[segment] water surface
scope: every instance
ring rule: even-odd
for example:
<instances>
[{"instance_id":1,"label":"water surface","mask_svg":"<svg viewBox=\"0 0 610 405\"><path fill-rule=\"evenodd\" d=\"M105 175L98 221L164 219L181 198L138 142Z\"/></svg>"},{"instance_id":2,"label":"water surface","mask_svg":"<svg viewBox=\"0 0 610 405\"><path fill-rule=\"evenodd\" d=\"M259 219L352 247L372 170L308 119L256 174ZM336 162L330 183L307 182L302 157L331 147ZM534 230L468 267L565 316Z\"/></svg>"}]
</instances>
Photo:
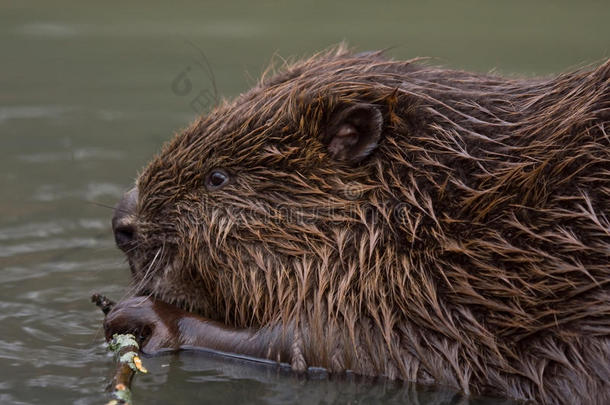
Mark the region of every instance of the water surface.
<instances>
[{"instance_id":1,"label":"water surface","mask_svg":"<svg viewBox=\"0 0 610 405\"><path fill-rule=\"evenodd\" d=\"M104 388L112 372L114 362L106 351L100 331L102 315L88 300L93 291L119 299L128 283L128 271L121 253L114 247L110 227L111 207L131 184L138 171L170 136L213 103L214 87L204 57L212 68L219 94L228 98L246 90L274 56L307 55L344 40L359 50L387 48L392 57L433 56L440 63L458 68L526 75L547 74L602 60L609 55L610 17L607 2L507 2L503 3L436 1L420 4L352 2L225 2L214 4L193 1L160 5L148 2L10 1L0 2L0 404L105 403ZM279 368L186 352L176 356L162 356L144 360L151 373L134 381L135 404L212 402L217 403L401 403L426 404L468 403L453 391L442 388L420 387L384 381L364 382L353 379L299 378ZM469 403L502 403L497 400L472 399Z\"/></svg>"}]
</instances>

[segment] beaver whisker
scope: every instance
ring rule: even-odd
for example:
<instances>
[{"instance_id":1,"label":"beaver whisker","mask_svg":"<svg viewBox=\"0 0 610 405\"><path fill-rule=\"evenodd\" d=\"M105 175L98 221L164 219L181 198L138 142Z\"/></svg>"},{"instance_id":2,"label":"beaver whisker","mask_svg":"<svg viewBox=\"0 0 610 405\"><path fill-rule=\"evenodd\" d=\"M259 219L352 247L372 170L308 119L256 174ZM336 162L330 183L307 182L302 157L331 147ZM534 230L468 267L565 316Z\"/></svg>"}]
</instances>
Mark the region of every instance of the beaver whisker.
<instances>
[{"instance_id":1,"label":"beaver whisker","mask_svg":"<svg viewBox=\"0 0 610 405\"><path fill-rule=\"evenodd\" d=\"M154 266L158 257L163 254L165 246L165 244L163 244L157 251L149 265L142 278L143 280L147 279L147 278Z\"/></svg>"},{"instance_id":2,"label":"beaver whisker","mask_svg":"<svg viewBox=\"0 0 610 405\"><path fill-rule=\"evenodd\" d=\"M135 251L142 248L142 244L136 240L133 242L133 246L126 250L125 253L127 256L127 257Z\"/></svg>"},{"instance_id":3,"label":"beaver whisker","mask_svg":"<svg viewBox=\"0 0 610 405\"><path fill-rule=\"evenodd\" d=\"M142 295L142 291L145 290L144 286L148 285L150 281L154 278L154 274L156 271L155 264L163 262L164 245L157 249L157 250L151 261L148 265L145 272L142 276L138 277L138 281L130 287L123 298L138 295Z\"/></svg>"}]
</instances>

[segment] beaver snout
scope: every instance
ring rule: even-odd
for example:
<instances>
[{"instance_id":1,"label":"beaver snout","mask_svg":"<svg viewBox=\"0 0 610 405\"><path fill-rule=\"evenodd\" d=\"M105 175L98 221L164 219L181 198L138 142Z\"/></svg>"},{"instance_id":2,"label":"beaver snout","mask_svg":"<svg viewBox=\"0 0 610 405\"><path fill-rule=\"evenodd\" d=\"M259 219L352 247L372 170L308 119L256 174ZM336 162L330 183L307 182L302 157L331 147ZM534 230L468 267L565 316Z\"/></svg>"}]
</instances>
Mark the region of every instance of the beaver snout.
<instances>
[{"instance_id":1,"label":"beaver snout","mask_svg":"<svg viewBox=\"0 0 610 405\"><path fill-rule=\"evenodd\" d=\"M112 220L112 226L116 243L119 248L125 252L131 248L135 239L136 234L135 215L138 197L138 191L135 187L124 194L122 198L115 208Z\"/></svg>"}]
</instances>

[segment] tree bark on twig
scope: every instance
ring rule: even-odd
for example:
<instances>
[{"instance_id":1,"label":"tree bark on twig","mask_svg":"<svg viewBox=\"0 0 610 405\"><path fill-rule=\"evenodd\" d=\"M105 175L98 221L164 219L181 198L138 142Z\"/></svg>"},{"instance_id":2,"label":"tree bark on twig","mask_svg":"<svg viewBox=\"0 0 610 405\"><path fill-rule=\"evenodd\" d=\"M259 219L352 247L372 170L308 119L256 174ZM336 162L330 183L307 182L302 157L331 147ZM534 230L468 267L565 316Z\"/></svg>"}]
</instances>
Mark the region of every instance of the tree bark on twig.
<instances>
[{"instance_id":1,"label":"tree bark on twig","mask_svg":"<svg viewBox=\"0 0 610 405\"><path fill-rule=\"evenodd\" d=\"M110 351L113 351L117 360L117 366L112 380L108 387L111 392L112 398L107 405L132 404L131 395L131 384L134 376L137 372L146 373L147 371L143 366L139 354L139 346L134 336L130 334L114 334L112 340L108 343ZM106 316L116 303L101 294L93 294L91 299L102 311Z\"/></svg>"}]
</instances>

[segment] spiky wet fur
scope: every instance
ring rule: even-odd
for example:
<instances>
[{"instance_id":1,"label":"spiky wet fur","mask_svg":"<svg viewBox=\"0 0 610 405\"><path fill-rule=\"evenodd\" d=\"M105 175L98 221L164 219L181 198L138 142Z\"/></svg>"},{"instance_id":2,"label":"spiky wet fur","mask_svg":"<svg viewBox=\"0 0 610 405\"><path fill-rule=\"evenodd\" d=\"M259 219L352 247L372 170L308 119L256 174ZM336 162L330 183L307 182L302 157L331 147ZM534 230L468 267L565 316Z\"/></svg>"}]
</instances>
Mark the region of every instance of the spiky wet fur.
<instances>
[{"instance_id":1,"label":"spiky wet fur","mask_svg":"<svg viewBox=\"0 0 610 405\"><path fill-rule=\"evenodd\" d=\"M130 255L137 289L237 328L266 328L282 324L292 340L291 361L295 369L313 366L457 387L467 393L486 393L550 403L610 403L610 305L608 287L610 280L610 63L546 79L524 80L435 68L418 61L392 61L377 53L354 55L342 47L268 73L254 89L214 109L172 140L139 176L138 247ZM355 165L333 161L326 151L325 130L335 111L362 102L378 106L384 117L382 141L371 156ZM231 184L217 191L206 191L205 178L212 168L223 168L231 174Z\"/></svg>"}]
</instances>

